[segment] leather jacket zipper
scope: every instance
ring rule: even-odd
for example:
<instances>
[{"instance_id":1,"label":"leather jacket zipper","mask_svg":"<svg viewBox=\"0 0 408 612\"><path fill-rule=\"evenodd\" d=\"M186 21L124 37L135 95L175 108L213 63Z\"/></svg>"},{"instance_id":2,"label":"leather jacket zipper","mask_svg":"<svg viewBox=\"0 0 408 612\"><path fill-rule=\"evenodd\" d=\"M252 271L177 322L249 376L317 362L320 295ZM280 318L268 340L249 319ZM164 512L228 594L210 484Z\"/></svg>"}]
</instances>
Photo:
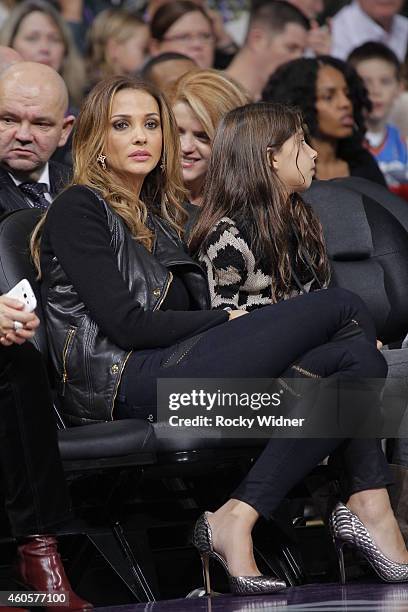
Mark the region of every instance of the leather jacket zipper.
<instances>
[{"instance_id":1,"label":"leather jacket zipper","mask_svg":"<svg viewBox=\"0 0 408 612\"><path fill-rule=\"evenodd\" d=\"M128 352L123 361L121 367L115 386L114 392L111 404L111 418L112 422L114 420L113 415L114 407L119 385L121 381L123 371L128 360L133 351L129 351L131 352Z\"/></svg>"},{"instance_id":2,"label":"leather jacket zipper","mask_svg":"<svg viewBox=\"0 0 408 612\"><path fill-rule=\"evenodd\" d=\"M311 370L307 370L296 364L294 364L290 367L293 369L299 372L305 376L310 378L319 379L323 377L319 375L310 371Z\"/></svg>"},{"instance_id":3,"label":"leather jacket zipper","mask_svg":"<svg viewBox=\"0 0 408 612\"><path fill-rule=\"evenodd\" d=\"M155 311L159 309L166 297L170 286L173 279L173 275L171 271L169 273L163 293L153 309L153 311Z\"/></svg>"},{"instance_id":4,"label":"leather jacket zipper","mask_svg":"<svg viewBox=\"0 0 408 612\"><path fill-rule=\"evenodd\" d=\"M64 345L63 352L62 361L63 369L62 382L62 386L60 395L63 397L65 394L65 386L68 378L67 371L67 356L73 339L76 332L76 328L72 327L68 331Z\"/></svg>"}]
</instances>

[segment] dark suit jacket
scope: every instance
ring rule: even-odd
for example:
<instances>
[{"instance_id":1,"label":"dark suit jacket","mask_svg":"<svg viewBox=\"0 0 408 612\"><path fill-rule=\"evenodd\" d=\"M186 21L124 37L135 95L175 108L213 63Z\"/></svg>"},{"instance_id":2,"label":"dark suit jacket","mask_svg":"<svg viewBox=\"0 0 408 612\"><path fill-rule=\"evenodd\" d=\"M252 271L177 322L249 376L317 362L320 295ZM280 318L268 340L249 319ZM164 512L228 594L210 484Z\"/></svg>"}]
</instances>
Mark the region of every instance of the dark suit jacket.
<instances>
[{"instance_id":1,"label":"dark suit jacket","mask_svg":"<svg viewBox=\"0 0 408 612\"><path fill-rule=\"evenodd\" d=\"M31 206L23 193L14 183L9 174L4 168L0 167L0 215L15 210L27 208ZM52 198L55 198L58 193L67 185L71 178L71 169L67 166L50 160L49 165L50 188Z\"/></svg>"}]
</instances>

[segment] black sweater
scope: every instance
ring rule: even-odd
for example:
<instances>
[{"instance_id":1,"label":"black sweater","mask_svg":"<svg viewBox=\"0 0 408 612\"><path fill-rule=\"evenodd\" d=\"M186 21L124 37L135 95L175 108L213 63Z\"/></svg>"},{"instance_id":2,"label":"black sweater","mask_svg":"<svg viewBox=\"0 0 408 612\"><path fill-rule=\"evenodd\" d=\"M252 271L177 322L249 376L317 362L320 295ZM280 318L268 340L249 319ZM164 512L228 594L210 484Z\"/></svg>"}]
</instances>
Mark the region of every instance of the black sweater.
<instances>
[{"instance_id":1,"label":"black sweater","mask_svg":"<svg viewBox=\"0 0 408 612\"><path fill-rule=\"evenodd\" d=\"M96 196L85 187L75 186L62 193L49 209L44 227L41 250L41 260L43 279L43 300L46 300L48 270L52 259L55 255L75 288L80 298L89 310L91 316L105 335L118 346L124 349L158 348L171 345L182 339L211 328L228 320L228 313L221 311L206 311L172 310L144 311L139 304L132 299L117 266L116 258L110 244L111 238L105 212ZM178 300L176 295L168 294L166 304L173 306L178 302L178 307L185 302L185 295Z\"/></svg>"}]
</instances>

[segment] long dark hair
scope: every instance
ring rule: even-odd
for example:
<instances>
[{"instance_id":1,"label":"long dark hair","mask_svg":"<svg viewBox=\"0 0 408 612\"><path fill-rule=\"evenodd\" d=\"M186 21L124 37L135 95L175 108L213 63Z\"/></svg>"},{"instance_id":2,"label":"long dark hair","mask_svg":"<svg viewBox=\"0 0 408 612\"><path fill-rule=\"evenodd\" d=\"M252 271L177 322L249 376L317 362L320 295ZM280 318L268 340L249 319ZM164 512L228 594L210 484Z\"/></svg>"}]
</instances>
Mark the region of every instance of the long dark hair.
<instances>
[{"instance_id":1,"label":"long dark hair","mask_svg":"<svg viewBox=\"0 0 408 612\"><path fill-rule=\"evenodd\" d=\"M246 105L230 111L222 120L216 132L205 187L200 216L188 243L193 254L205 250L207 237L223 216L231 218L246 236L257 261L272 278L272 295L275 302L291 295L292 266L297 270L311 266L322 285L329 280L329 267L321 225L310 207L306 205L297 193L289 197L277 174L267 161L267 150L278 151L287 140L303 128L303 119L299 110L278 104L258 103ZM298 238L294 254L292 248L294 235ZM305 261L305 251L308 255Z\"/></svg>"},{"instance_id":2,"label":"long dark hair","mask_svg":"<svg viewBox=\"0 0 408 612\"><path fill-rule=\"evenodd\" d=\"M319 130L316 106L316 85L319 69L324 66L331 66L342 74L347 84L353 108L353 113L355 124L355 129L351 137L338 140L337 155L347 162L356 157L364 150L363 143L366 130L364 114L371 111L372 106L363 82L353 67L338 59L330 56L320 56L316 58L301 58L287 63L279 68L270 78L263 92L263 100L267 102L276 102L300 107L311 136L319 136Z\"/></svg>"}]
</instances>

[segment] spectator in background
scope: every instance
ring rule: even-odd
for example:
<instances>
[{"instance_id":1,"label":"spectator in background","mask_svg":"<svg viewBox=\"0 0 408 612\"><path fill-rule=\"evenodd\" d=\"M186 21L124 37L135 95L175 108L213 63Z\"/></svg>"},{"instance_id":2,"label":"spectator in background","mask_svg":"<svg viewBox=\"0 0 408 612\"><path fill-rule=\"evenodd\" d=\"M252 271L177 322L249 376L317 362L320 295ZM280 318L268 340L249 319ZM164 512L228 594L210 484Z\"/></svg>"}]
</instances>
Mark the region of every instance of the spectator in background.
<instances>
[{"instance_id":1,"label":"spectator in background","mask_svg":"<svg viewBox=\"0 0 408 612\"><path fill-rule=\"evenodd\" d=\"M317 18L324 9L324 0L287 0L300 10L310 21L310 30L308 34L307 50L309 54L318 55L325 55L330 54L331 46L331 30L329 22L321 26L318 24Z\"/></svg>"},{"instance_id":2,"label":"spectator in background","mask_svg":"<svg viewBox=\"0 0 408 612\"><path fill-rule=\"evenodd\" d=\"M154 14L150 24L151 38L150 50L153 56L166 52L176 52L184 54L194 60L200 68L209 68L213 66L215 49L215 37L211 20L205 10L190 0L176 0L172 2L163 4Z\"/></svg>"},{"instance_id":3,"label":"spectator in background","mask_svg":"<svg viewBox=\"0 0 408 612\"><path fill-rule=\"evenodd\" d=\"M257 102L261 97L262 91L270 76L282 64L302 56L306 47L309 28L309 21L298 9L283 0L258 2L252 11L245 44L235 57L226 71L228 75L241 84L247 91L253 100Z\"/></svg>"},{"instance_id":4,"label":"spectator in background","mask_svg":"<svg viewBox=\"0 0 408 612\"><path fill-rule=\"evenodd\" d=\"M147 55L149 36L149 28L138 15L119 9L108 9L98 14L88 32L88 44L87 63L90 85L94 84L103 78L116 74L134 74L142 67Z\"/></svg>"},{"instance_id":5,"label":"spectator in background","mask_svg":"<svg viewBox=\"0 0 408 612\"><path fill-rule=\"evenodd\" d=\"M351 4L346 6L335 15L332 21L332 55L341 59L345 60L353 49L368 41L381 42L393 50L401 62L406 58L408 37L408 18L397 14L402 10L403 0L354 0Z\"/></svg>"},{"instance_id":6,"label":"spectator in background","mask_svg":"<svg viewBox=\"0 0 408 612\"><path fill-rule=\"evenodd\" d=\"M16 4L16 0L0 0L0 27L6 19L10 11L14 6Z\"/></svg>"},{"instance_id":7,"label":"spectator in background","mask_svg":"<svg viewBox=\"0 0 408 612\"><path fill-rule=\"evenodd\" d=\"M401 65L393 51L381 43L368 42L352 51L348 59L349 63L354 67L366 86L372 106L372 111L366 117L367 130L366 135L370 151L375 157L386 179L388 186L391 190L404 197L408 197L408 160L407 143L402 137L397 127L389 123L389 115L394 102L401 91Z\"/></svg>"},{"instance_id":8,"label":"spectator in background","mask_svg":"<svg viewBox=\"0 0 408 612\"><path fill-rule=\"evenodd\" d=\"M391 112L390 113L390 122L396 126L399 130L402 137L408 140L408 91L404 90L400 95L395 101Z\"/></svg>"},{"instance_id":9,"label":"spectator in background","mask_svg":"<svg viewBox=\"0 0 408 612\"><path fill-rule=\"evenodd\" d=\"M43 63L60 73L67 86L70 99L70 104L77 107L81 101L85 84L85 71L82 60L79 55L72 40L70 32L57 10L48 2L41 0L26 0L13 9L0 31L0 44L12 47L19 52L24 60Z\"/></svg>"},{"instance_id":10,"label":"spectator in background","mask_svg":"<svg viewBox=\"0 0 408 612\"><path fill-rule=\"evenodd\" d=\"M198 6L204 10L211 21L214 35L216 48L215 53L214 65L216 68L223 69L229 64L233 56L239 49L232 35L227 30L224 24L223 15L220 10L216 10L210 9L208 0L191 0ZM172 1L170 0L149 0L147 8L147 21L151 23L154 13L163 5ZM225 5L219 8L225 8Z\"/></svg>"},{"instance_id":11,"label":"spectator in background","mask_svg":"<svg viewBox=\"0 0 408 612\"><path fill-rule=\"evenodd\" d=\"M142 78L150 82L163 91L165 90L181 76L191 70L197 67L197 64L190 58L183 54L172 52L166 52L152 58L146 63L141 72Z\"/></svg>"},{"instance_id":12,"label":"spectator in background","mask_svg":"<svg viewBox=\"0 0 408 612\"><path fill-rule=\"evenodd\" d=\"M364 115L372 109L364 84L354 69L340 60L327 56L316 58L302 58L286 64L273 74L263 93L263 99L268 102L277 102L299 107L302 111L310 136L312 146L318 153L316 165L316 176L319 180L350 176L359 176L385 185L385 180L374 158L363 145L365 133Z\"/></svg>"},{"instance_id":13,"label":"spectator in background","mask_svg":"<svg viewBox=\"0 0 408 612\"><path fill-rule=\"evenodd\" d=\"M53 198L66 184L70 178L68 169L61 164L48 161L56 148L65 144L72 128L74 117L66 114L68 103L68 97L66 87L60 75L50 67L35 62L19 62L9 67L0 74L0 212L31 207L47 209Z\"/></svg>"},{"instance_id":14,"label":"spectator in background","mask_svg":"<svg viewBox=\"0 0 408 612\"><path fill-rule=\"evenodd\" d=\"M189 202L186 208L189 215L187 230L194 224L198 208L202 203L203 187L207 172L214 135L217 127L222 118L228 111L247 103L249 98L241 87L223 74L214 70L194 70L181 77L174 85L169 94L177 124L180 138L181 152L181 165L184 184L189 192Z\"/></svg>"}]
</instances>

